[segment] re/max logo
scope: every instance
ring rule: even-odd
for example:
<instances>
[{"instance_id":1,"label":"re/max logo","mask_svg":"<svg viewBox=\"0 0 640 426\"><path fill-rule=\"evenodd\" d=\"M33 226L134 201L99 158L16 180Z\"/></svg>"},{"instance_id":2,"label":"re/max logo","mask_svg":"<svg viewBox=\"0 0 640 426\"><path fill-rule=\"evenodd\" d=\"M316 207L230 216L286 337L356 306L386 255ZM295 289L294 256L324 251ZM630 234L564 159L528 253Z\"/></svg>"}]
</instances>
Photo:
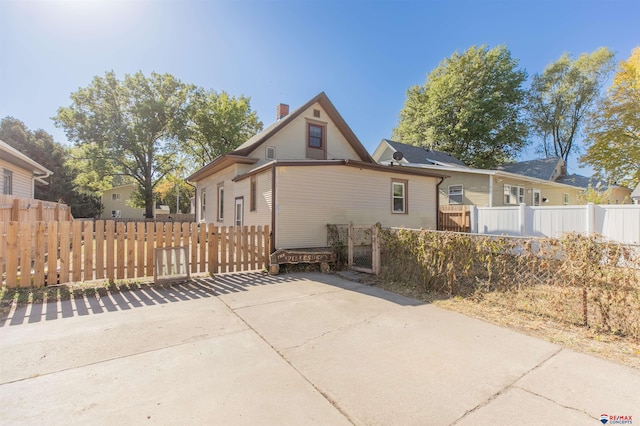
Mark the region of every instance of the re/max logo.
<instances>
[{"instance_id":1,"label":"re/max logo","mask_svg":"<svg viewBox=\"0 0 640 426\"><path fill-rule=\"evenodd\" d=\"M633 423L632 416L628 415L624 415L622 416L602 414L600 417L600 421L604 424L631 424Z\"/></svg>"}]
</instances>

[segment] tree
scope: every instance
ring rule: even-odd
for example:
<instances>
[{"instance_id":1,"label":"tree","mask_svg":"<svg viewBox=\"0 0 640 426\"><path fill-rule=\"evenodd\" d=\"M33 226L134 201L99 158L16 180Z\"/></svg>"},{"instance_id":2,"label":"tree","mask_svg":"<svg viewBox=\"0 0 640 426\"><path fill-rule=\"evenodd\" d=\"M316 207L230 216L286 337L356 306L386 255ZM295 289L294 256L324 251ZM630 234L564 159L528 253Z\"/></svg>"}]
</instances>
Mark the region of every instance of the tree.
<instances>
[{"instance_id":1,"label":"tree","mask_svg":"<svg viewBox=\"0 0 640 426\"><path fill-rule=\"evenodd\" d=\"M191 92L189 104L185 111L180 140L180 148L201 167L209 163L217 157L234 149L261 130L263 126L250 106L250 98L242 96L237 98L230 96L225 92L219 94L214 91L209 91L199 88Z\"/></svg>"},{"instance_id":2,"label":"tree","mask_svg":"<svg viewBox=\"0 0 640 426\"><path fill-rule=\"evenodd\" d=\"M27 156L53 172L51 176L47 178L48 185L35 185L35 197L42 200L65 203L71 207L72 214L76 217L94 217L100 214L102 210L102 205L99 197L94 194L82 191L75 184L76 172L69 164L70 151L59 143L55 142L52 136L44 130L30 131L23 122L12 117L5 117L0 122L0 139Z\"/></svg>"},{"instance_id":3,"label":"tree","mask_svg":"<svg viewBox=\"0 0 640 426\"><path fill-rule=\"evenodd\" d=\"M399 125L394 129L393 138L406 143L444 151L455 156L469 165L480 168L490 168L512 159L526 145L527 127L520 113L526 95L522 85L526 78L526 71L517 69L517 62L504 45L490 49L485 46L472 46L462 54L455 52L428 75L424 86L413 86L408 91L404 107L400 114Z\"/></svg>"},{"instance_id":4,"label":"tree","mask_svg":"<svg viewBox=\"0 0 640 426\"><path fill-rule=\"evenodd\" d=\"M576 140L580 134L580 129L585 116L590 110L599 96L601 87L612 69L614 54L606 48L600 48L590 54L585 53L574 59L568 54L564 54L555 62L546 67L542 74L536 74L533 78L527 101L527 109L532 130L542 139L542 149L547 157L554 156L562 158L566 164L572 151L577 149Z\"/></svg>"},{"instance_id":5,"label":"tree","mask_svg":"<svg viewBox=\"0 0 640 426\"><path fill-rule=\"evenodd\" d=\"M148 78L140 72L133 75L125 75L124 80L119 81L114 72L107 72L104 77L95 77L90 85L71 94L72 106L60 108L54 120L58 126L64 128L68 138L80 146L88 146L95 157L85 160L91 165L101 162L112 165L117 174L129 177L137 183L140 194L144 200L146 218L152 218L154 211L154 187L174 168L175 156L169 145L176 140L179 126L176 120L183 116L189 92L191 88L170 75L153 73Z\"/></svg>"},{"instance_id":6,"label":"tree","mask_svg":"<svg viewBox=\"0 0 640 426\"><path fill-rule=\"evenodd\" d=\"M628 60L621 62L613 80L612 84L604 98L590 116L586 129L586 139L589 145L585 155L580 160L596 168L598 177L633 188L640 182L640 45L632 51Z\"/></svg>"}]
</instances>

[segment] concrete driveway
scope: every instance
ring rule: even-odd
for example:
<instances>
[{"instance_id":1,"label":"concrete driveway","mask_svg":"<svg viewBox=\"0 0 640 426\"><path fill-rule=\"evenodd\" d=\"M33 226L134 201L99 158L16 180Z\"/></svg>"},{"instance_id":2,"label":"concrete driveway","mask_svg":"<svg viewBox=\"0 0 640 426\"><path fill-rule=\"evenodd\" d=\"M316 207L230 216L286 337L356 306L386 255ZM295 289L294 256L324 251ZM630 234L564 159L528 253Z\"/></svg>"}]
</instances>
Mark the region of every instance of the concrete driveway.
<instances>
[{"instance_id":1,"label":"concrete driveway","mask_svg":"<svg viewBox=\"0 0 640 426\"><path fill-rule=\"evenodd\" d=\"M110 294L17 309L0 321L0 424L181 424L300 425L304 424L421 425L598 425L601 415L628 416L640 424L640 371L570 350L456 313L330 275L320 274L294 274L272 277L256 273L227 274L161 289Z\"/></svg>"}]
</instances>

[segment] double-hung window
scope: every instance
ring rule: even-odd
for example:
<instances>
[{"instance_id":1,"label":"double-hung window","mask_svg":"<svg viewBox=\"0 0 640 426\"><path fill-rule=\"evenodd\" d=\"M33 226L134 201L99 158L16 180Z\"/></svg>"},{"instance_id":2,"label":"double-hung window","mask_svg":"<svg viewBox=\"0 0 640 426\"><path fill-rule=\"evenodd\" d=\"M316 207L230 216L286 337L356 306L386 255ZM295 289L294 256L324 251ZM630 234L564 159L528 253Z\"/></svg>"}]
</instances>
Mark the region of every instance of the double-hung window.
<instances>
[{"instance_id":1,"label":"double-hung window","mask_svg":"<svg viewBox=\"0 0 640 426\"><path fill-rule=\"evenodd\" d=\"M250 211L256 211L257 207L257 182L255 174L254 176L251 176L250 181Z\"/></svg>"},{"instance_id":2,"label":"double-hung window","mask_svg":"<svg viewBox=\"0 0 640 426\"><path fill-rule=\"evenodd\" d=\"M462 204L463 202L463 185L450 185L448 188L449 204Z\"/></svg>"},{"instance_id":3,"label":"double-hung window","mask_svg":"<svg viewBox=\"0 0 640 426\"><path fill-rule=\"evenodd\" d=\"M206 217L205 212L206 214L206 188L201 189L200 200L200 213L199 220L201 221L205 221Z\"/></svg>"},{"instance_id":4,"label":"double-hung window","mask_svg":"<svg viewBox=\"0 0 640 426\"><path fill-rule=\"evenodd\" d=\"M217 197L218 195L217 204L217 221L219 222L223 222L224 220L224 184L220 182L217 186Z\"/></svg>"},{"instance_id":5,"label":"double-hung window","mask_svg":"<svg viewBox=\"0 0 640 426\"><path fill-rule=\"evenodd\" d=\"M407 191L408 181L404 180L394 179L392 182L391 190L392 206L392 213L397 214L407 214L407 207L408 202L407 197Z\"/></svg>"},{"instance_id":6,"label":"double-hung window","mask_svg":"<svg viewBox=\"0 0 640 426\"><path fill-rule=\"evenodd\" d=\"M319 125L313 124L310 123L308 129L308 145L310 148L314 148L323 149L323 135L324 127Z\"/></svg>"},{"instance_id":7,"label":"double-hung window","mask_svg":"<svg viewBox=\"0 0 640 426\"><path fill-rule=\"evenodd\" d=\"M523 187L506 184L504 186L504 205L513 205L523 203L525 203L525 188Z\"/></svg>"},{"instance_id":8,"label":"double-hung window","mask_svg":"<svg viewBox=\"0 0 640 426\"><path fill-rule=\"evenodd\" d=\"M12 170L4 169L3 174L3 194L8 195L12 195L13 193L13 174Z\"/></svg>"}]
</instances>

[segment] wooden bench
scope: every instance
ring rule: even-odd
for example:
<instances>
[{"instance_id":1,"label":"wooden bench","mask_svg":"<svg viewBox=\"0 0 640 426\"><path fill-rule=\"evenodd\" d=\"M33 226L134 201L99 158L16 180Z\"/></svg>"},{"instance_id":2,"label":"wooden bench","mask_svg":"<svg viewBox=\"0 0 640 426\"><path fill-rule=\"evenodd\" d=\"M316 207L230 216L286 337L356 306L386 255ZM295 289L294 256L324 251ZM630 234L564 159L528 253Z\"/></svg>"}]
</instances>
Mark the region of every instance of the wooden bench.
<instances>
[{"instance_id":1,"label":"wooden bench","mask_svg":"<svg viewBox=\"0 0 640 426\"><path fill-rule=\"evenodd\" d=\"M321 250L291 250L279 249L270 255L270 262L269 273L276 276L279 272L281 264L317 263L320 263L322 273L330 271L329 263L336 263L336 255L333 251Z\"/></svg>"}]
</instances>

